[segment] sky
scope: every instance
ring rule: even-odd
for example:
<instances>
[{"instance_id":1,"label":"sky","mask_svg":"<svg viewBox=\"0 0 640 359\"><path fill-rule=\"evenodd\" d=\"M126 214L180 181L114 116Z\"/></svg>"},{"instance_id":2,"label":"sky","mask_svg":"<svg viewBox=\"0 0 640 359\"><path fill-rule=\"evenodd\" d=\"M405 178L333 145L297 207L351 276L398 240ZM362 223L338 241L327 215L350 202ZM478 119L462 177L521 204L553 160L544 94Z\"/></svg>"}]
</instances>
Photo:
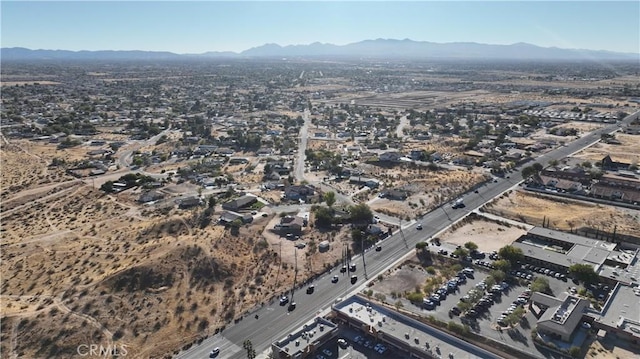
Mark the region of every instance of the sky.
<instances>
[{"instance_id":1,"label":"sky","mask_svg":"<svg viewBox=\"0 0 640 359\"><path fill-rule=\"evenodd\" d=\"M241 51L268 43L275 43L283 46L319 42L340 45L376 38L405 39L442 43L453 42L473 42L491 44L509 44L524 42L538 46L640 53L640 1L412 1L208 1L186 2L164 1L13 1L1 0L0 5L0 46L36 49L87 50L131 50L168 51L176 53L201 53L211 51Z\"/></svg>"}]
</instances>

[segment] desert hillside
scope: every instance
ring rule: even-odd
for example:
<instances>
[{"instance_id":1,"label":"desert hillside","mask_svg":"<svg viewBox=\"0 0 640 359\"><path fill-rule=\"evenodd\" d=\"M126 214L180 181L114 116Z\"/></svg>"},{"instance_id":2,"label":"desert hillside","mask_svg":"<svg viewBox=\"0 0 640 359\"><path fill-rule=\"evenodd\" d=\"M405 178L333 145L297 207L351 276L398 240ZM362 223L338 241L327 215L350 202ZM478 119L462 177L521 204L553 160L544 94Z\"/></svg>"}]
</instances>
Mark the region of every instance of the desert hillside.
<instances>
[{"instance_id":1,"label":"desert hillside","mask_svg":"<svg viewBox=\"0 0 640 359\"><path fill-rule=\"evenodd\" d=\"M19 149L3 147L3 201L2 224L2 259L0 266L2 277L2 328L1 357L75 357L78 344L110 342L125 344L133 357L161 357L197 338L203 331L211 334L262 301L280 293L293 282L293 271L281 271L278 257L261 235L264 226L255 225L233 234L222 226L200 226L203 209L187 210L172 209L159 211L143 210L125 195L107 195L78 180L66 180L64 173L56 175L60 183L53 183L47 168L50 159L25 162L25 156L32 156ZM23 182L29 172L42 174Z\"/></svg>"}]
</instances>

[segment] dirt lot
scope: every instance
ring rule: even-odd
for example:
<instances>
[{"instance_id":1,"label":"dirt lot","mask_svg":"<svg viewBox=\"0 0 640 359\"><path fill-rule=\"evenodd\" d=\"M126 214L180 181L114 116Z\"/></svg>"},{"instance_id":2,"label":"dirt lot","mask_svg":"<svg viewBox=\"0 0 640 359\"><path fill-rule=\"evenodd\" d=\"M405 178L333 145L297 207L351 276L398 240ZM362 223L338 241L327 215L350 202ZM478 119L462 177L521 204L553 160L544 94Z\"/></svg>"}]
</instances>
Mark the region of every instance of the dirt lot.
<instances>
[{"instance_id":1,"label":"dirt lot","mask_svg":"<svg viewBox=\"0 0 640 359\"><path fill-rule=\"evenodd\" d=\"M581 201L575 201L521 191L513 191L495 200L485 207L487 212L540 227L545 216L550 222L551 228L562 230L570 230L584 227L595 228L606 231L611 232L616 228L617 233L625 234L640 237L640 211L600 205Z\"/></svg>"},{"instance_id":2,"label":"dirt lot","mask_svg":"<svg viewBox=\"0 0 640 359\"><path fill-rule=\"evenodd\" d=\"M526 234L527 230L523 227L511 226L506 226L491 220L484 220L480 219L469 222L461 222L461 226L457 226L449 230L440 236L441 241L461 245L471 241L477 244L480 251L486 252L497 251L506 245L510 244L522 235Z\"/></svg>"},{"instance_id":3,"label":"dirt lot","mask_svg":"<svg viewBox=\"0 0 640 359\"><path fill-rule=\"evenodd\" d=\"M640 137L636 135L620 134L616 134L615 137L622 144L610 144L599 142L592 146L575 154L572 158L577 158L594 162L600 162L606 155L610 155L614 161L620 161L632 164L640 164Z\"/></svg>"}]
</instances>

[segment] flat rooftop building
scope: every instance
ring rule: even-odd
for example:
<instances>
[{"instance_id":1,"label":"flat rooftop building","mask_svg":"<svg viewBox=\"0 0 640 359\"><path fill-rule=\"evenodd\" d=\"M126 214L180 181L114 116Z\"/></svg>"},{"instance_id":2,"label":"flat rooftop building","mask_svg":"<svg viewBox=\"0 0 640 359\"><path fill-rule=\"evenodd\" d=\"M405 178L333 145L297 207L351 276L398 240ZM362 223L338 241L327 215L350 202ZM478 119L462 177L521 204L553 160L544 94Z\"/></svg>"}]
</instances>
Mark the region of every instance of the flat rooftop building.
<instances>
[{"instance_id":1,"label":"flat rooftop building","mask_svg":"<svg viewBox=\"0 0 640 359\"><path fill-rule=\"evenodd\" d=\"M617 336L630 341L636 344L640 344L640 288L619 284L614 287L609 300L601 310L600 315L595 318L593 324L595 328L605 330L609 333L615 333Z\"/></svg>"},{"instance_id":2,"label":"flat rooftop building","mask_svg":"<svg viewBox=\"0 0 640 359\"><path fill-rule=\"evenodd\" d=\"M513 247L520 248L529 262L540 264L555 269L565 270L574 264L589 264L593 266L595 271L603 277L619 281L615 276L615 269L622 269L633 268L633 274L627 277L627 282L631 283L633 275L640 274L640 268L636 270L635 266L638 249L624 249L618 248L618 244L539 227L534 227L526 234L513 243Z\"/></svg>"},{"instance_id":3,"label":"flat rooftop building","mask_svg":"<svg viewBox=\"0 0 640 359\"><path fill-rule=\"evenodd\" d=\"M280 359L289 358L308 358L316 349L335 337L338 331L338 326L322 317L317 317L311 322L306 324L299 330L290 334L284 339L272 343L272 351L274 358Z\"/></svg>"},{"instance_id":4,"label":"flat rooftop building","mask_svg":"<svg viewBox=\"0 0 640 359\"><path fill-rule=\"evenodd\" d=\"M387 308L371 302L359 296L353 296L335 304L332 308L337 320L349 326L360 330L398 352L404 355L401 357L421 358L446 357L450 352L453 358L499 358L501 357L418 321Z\"/></svg>"}]
</instances>

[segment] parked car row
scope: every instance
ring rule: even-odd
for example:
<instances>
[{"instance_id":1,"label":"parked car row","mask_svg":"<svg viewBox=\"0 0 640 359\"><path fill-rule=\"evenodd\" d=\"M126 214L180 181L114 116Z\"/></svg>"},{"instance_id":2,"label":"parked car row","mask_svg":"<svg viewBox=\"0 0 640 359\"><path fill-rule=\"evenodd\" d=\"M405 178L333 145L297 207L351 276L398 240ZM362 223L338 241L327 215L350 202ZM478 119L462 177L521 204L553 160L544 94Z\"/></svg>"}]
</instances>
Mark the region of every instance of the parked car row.
<instances>
[{"instance_id":1,"label":"parked car row","mask_svg":"<svg viewBox=\"0 0 640 359\"><path fill-rule=\"evenodd\" d=\"M567 280L566 275L566 274L559 272L557 272L548 268L535 266L528 264L524 264L523 266L522 264L522 269L550 276L551 277L565 281Z\"/></svg>"},{"instance_id":2,"label":"parked car row","mask_svg":"<svg viewBox=\"0 0 640 359\"><path fill-rule=\"evenodd\" d=\"M472 307L464 313L464 318L476 318L484 312L488 310L491 305L502 295L502 292L509 288L509 284L505 282L498 284L496 284L489 288L487 288L486 282L483 280L475 285L475 287L469 291L467 295L463 296L460 300L462 302L471 303ZM454 307L449 311L450 316L455 315L460 315L461 311L458 307Z\"/></svg>"},{"instance_id":3,"label":"parked car row","mask_svg":"<svg viewBox=\"0 0 640 359\"><path fill-rule=\"evenodd\" d=\"M448 294L454 293L460 285L467 283L467 277L473 277L473 268L465 268L458 273L455 277L449 280L439 288L436 291L436 292L429 297L423 300L423 307L428 310L433 310L437 306L441 304L441 302L445 300Z\"/></svg>"},{"instance_id":4,"label":"parked car row","mask_svg":"<svg viewBox=\"0 0 640 359\"><path fill-rule=\"evenodd\" d=\"M497 324L502 326L506 326L505 319L516 310L519 306L523 306L528 303L531 296L531 289L527 289L518 296L506 310L502 312L500 316L497 319Z\"/></svg>"},{"instance_id":5,"label":"parked car row","mask_svg":"<svg viewBox=\"0 0 640 359\"><path fill-rule=\"evenodd\" d=\"M380 354L384 354L388 349L384 344L380 343L378 343L374 344L374 342L370 340L366 340L363 336L359 335L354 338L354 343L355 343L369 349L372 349Z\"/></svg>"}]
</instances>

